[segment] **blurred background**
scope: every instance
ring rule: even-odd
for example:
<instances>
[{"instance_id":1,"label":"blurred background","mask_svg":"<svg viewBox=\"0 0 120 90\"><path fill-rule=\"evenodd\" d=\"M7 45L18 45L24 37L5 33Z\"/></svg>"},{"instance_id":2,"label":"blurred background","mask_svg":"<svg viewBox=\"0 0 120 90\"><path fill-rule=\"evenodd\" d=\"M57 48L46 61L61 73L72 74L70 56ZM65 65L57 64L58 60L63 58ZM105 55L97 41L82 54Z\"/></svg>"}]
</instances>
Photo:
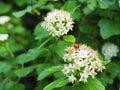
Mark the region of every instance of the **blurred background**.
<instances>
[{"instance_id":1,"label":"blurred background","mask_svg":"<svg viewBox=\"0 0 120 90\"><path fill-rule=\"evenodd\" d=\"M9 35L8 39L4 42L0 41L0 90L42 90L44 86L45 86L56 78L55 76L59 77L59 75L58 74L53 76L51 76L42 81L37 81L37 77L40 72L45 68L52 65L57 65L63 63L62 58L63 53L64 55L64 48L67 46L72 45L72 43L66 42L61 37L58 41L55 37L40 50L35 49L40 45L40 44L48 38L50 37L46 36L42 36L41 32L39 31L41 28L39 24L44 20L44 18L48 12L55 9L59 9L67 11L71 13L71 16L74 20L74 26L73 30L68 33L74 35L76 39L76 43L84 43L91 46L92 47L97 50L98 50L102 58L104 58L104 56L102 52L102 47L106 42L114 43L118 48L120 51L120 5L119 0L0 0L0 17L4 16L8 16L10 19L9 21L3 24L0 24L0 34L2 33L7 34ZM110 63L106 65L106 70L102 73L98 73L100 74L96 76L102 83L105 86L106 90L119 90L120 86L120 52L118 52L116 57L112 57ZM60 88L61 89L54 89L57 90L65 90ZM41 63L45 63L42 66ZM25 69L20 69L23 68ZM69 89L72 90L74 89Z\"/></svg>"}]
</instances>

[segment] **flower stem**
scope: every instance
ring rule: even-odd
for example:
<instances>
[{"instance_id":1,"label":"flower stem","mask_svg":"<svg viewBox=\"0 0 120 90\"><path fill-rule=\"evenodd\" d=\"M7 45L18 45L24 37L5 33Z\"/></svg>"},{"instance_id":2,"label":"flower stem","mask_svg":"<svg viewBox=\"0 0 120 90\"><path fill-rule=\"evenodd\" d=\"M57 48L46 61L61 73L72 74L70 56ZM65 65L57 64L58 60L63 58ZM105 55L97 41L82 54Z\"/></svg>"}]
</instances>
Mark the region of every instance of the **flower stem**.
<instances>
[{"instance_id":1,"label":"flower stem","mask_svg":"<svg viewBox=\"0 0 120 90\"><path fill-rule=\"evenodd\" d=\"M10 49L9 45L10 44L6 43L6 48L10 54L12 59L14 58L14 55Z\"/></svg>"},{"instance_id":2,"label":"flower stem","mask_svg":"<svg viewBox=\"0 0 120 90\"><path fill-rule=\"evenodd\" d=\"M53 38L51 37L45 41L41 44L40 45L38 48L39 49L42 47Z\"/></svg>"}]
</instances>

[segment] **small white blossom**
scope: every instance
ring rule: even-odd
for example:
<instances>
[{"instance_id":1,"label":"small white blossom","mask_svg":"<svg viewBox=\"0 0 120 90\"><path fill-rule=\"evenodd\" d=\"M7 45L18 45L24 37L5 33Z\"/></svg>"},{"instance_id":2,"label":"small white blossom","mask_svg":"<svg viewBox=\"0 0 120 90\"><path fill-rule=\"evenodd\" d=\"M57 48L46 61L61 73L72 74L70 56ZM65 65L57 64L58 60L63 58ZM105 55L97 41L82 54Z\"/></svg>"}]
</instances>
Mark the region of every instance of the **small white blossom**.
<instances>
[{"instance_id":1,"label":"small white blossom","mask_svg":"<svg viewBox=\"0 0 120 90\"><path fill-rule=\"evenodd\" d=\"M112 58L113 57L117 56L117 54L119 51L118 46L113 43L105 43L102 48L102 52L106 60L108 60Z\"/></svg>"},{"instance_id":2,"label":"small white blossom","mask_svg":"<svg viewBox=\"0 0 120 90\"><path fill-rule=\"evenodd\" d=\"M70 82L74 83L77 79L75 78L77 77L74 77L73 73L71 76L68 76L69 83Z\"/></svg>"},{"instance_id":3,"label":"small white blossom","mask_svg":"<svg viewBox=\"0 0 120 90\"><path fill-rule=\"evenodd\" d=\"M10 19L10 17L8 16L0 16L0 24L2 25L9 21Z\"/></svg>"},{"instance_id":4,"label":"small white blossom","mask_svg":"<svg viewBox=\"0 0 120 90\"><path fill-rule=\"evenodd\" d=\"M120 8L120 0L118 0L118 5Z\"/></svg>"},{"instance_id":5,"label":"small white blossom","mask_svg":"<svg viewBox=\"0 0 120 90\"><path fill-rule=\"evenodd\" d=\"M0 41L4 41L7 40L8 36L8 34L0 34Z\"/></svg>"},{"instance_id":6,"label":"small white blossom","mask_svg":"<svg viewBox=\"0 0 120 90\"><path fill-rule=\"evenodd\" d=\"M79 81L87 82L88 74L84 73L81 73Z\"/></svg>"},{"instance_id":7,"label":"small white blossom","mask_svg":"<svg viewBox=\"0 0 120 90\"><path fill-rule=\"evenodd\" d=\"M72 65L71 62L68 66L68 69L72 72L74 72L74 65Z\"/></svg>"},{"instance_id":8,"label":"small white blossom","mask_svg":"<svg viewBox=\"0 0 120 90\"><path fill-rule=\"evenodd\" d=\"M78 57L83 58L87 58L89 53L87 50L80 50L78 54L77 53Z\"/></svg>"},{"instance_id":9,"label":"small white blossom","mask_svg":"<svg viewBox=\"0 0 120 90\"><path fill-rule=\"evenodd\" d=\"M90 75L91 75L93 79L94 77L97 73L96 74L95 70L91 70L89 74Z\"/></svg>"},{"instance_id":10,"label":"small white blossom","mask_svg":"<svg viewBox=\"0 0 120 90\"><path fill-rule=\"evenodd\" d=\"M68 75L70 72L69 66L68 68L65 64L65 66L63 70L62 69L63 74Z\"/></svg>"},{"instance_id":11,"label":"small white blossom","mask_svg":"<svg viewBox=\"0 0 120 90\"><path fill-rule=\"evenodd\" d=\"M66 61L67 63L63 69L62 71L64 75L65 74L68 78L70 83L71 82L74 83L74 80L78 82L87 82L87 78L90 76L94 78L97 73L97 72L101 71L101 73L103 69L105 69L105 67L104 67L102 62L99 58L99 56L98 52L93 49L90 47L84 44L80 45L75 46L77 45L70 47L68 47L64 50L68 52L66 53L65 53L63 57L65 63Z\"/></svg>"},{"instance_id":12,"label":"small white blossom","mask_svg":"<svg viewBox=\"0 0 120 90\"><path fill-rule=\"evenodd\" d=\"M76 61L75 59L73 64L75 68L75 69L80 70L80 68L84 66L84 63L79 61L78 58Z\"/></svg>"},{"instance_id":13,"label":"small white blossom","mask_svg":"<svg viewBox=\"0 0 120 90\"><path fill-rule=\"evenodd\" d=\"M62 10L58 10L56 9L52 11L47 14L47 17L44 18L44 21L41 26L45 28L47 28L48 32L49 30L51 35L52 33L52 36L56 36L60 37L62 35L67 34L70 29L71 31L73 27L73 23L74 23L71 17L70 18L70 13Z\"/></svg>"}]
</instances>

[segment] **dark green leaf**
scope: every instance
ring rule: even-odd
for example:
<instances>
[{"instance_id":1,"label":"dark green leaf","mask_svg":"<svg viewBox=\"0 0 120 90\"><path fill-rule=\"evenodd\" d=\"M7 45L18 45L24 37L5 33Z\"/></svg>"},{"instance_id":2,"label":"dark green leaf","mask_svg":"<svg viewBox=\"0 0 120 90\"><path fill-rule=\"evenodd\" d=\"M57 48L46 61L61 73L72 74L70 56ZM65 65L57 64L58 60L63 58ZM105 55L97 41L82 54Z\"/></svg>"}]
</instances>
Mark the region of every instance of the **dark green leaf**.
<instances>
[{"instance_id":1,"label":"dark green leaf","mask_svg":"<svg viewBox=\"0 0 120 90\"><path fill-rule=\"evenodd\" d=\"M91 24L85 23L84 24L80 24L79 27L81 32L86 33L92 33L96 31L96 26Z\"/></svg>"},{"instance_id":2,"label":"dark green leaf","mask_svg":"<svg viewBox=\"0 0 120 90\"><path fill-rule=\"evenodd\" d=\"M94 79L90 78L89 77L88 82L84 83L82 82L78 83L75 85L68 87L63 87L62 90L105 90L105 88L101 83L100 81L95 78Z\"/></svg>"},{"instance_id":3,"label":"dark green leaf","mask_svg":"<svg viewBox=\"0 0 120 90\"><path fill-rule=\"evenodd\" d=\"M85 7L83 10L84 14L86 15L90 14L93 10L89 9L91 8Z\"/></svg>"},{"instance_id":4,"label":"dark green leaf","mask_svg":"<svg viewBox=\"0 0 120 90\"><path fill-rule=\"evenodd\" d=\"M64 50L66 46L70 46L68 45L72 44L64 41L59 41L55 47L55 51L58 55L59 56L62 58L64 53L65 53L65 50Z\"/></svg>"},{"instance_id":5,"label":"dark green leaf","mask_svg":"<svg viewBox=\"0 0 120 90\"><path fill-rule=\"evenodd\" d=\"M50 10L54 9L54 7L52 3L46 4L46 6L44 2L38 2L32 5L33 6L28 6L24 9L16 12L13 12L13 15L16 17L20 17L26 14L27 13L31 13L33 9L34 12L34 9L39 9L37 8L42 9Z\"/></svg>"},{"instance_id":6,"label":"dark green leaf","mask_svg":"<svg viewBox=\"0 0 120 90\"><path fill-rule=\"evenodd\" d=\"M0 73L3 72L4 72L9 69L10 69L10 65L5 62L1 61L3 62L0 62Z\"/></svg>"},{"instance_id":7,"label":"dark green leaf","mask_svg":"<svg viewBox=\"0 0 120 90\"><path fill-rule=\"evenodd\" d=\"M32 73L32 71L35 67L36 66L31 66L29 67L28 67L16 70L13 72L17 75L16 76L20 77L20 78L25 76L29 74L31 71Z\"/></svg>"},{"instance_id":8,"label":"dark green leaf","mask_svg":"<svg viewBox=\"0 0 120 90\"><path fill-rule=\"evenodd\" d=\"M20 64L23 64L36 59L40 54L41 53L45 50L45 48L37 49L39 48L34 48L27 51L29 52L26 53L20 54L22 55L17 56L15 60Z\"/></svg>"},{"instance_id":9,"label":"dark green leaf","mask_svg":"<svg viewBox=\"0 0 120 90\"><path fill-rule=\"evenodd\" d=\"M44 28L42 28L40 22L35 28L34 32L35 38L35 39L39 40L37 39L41 40L42 39L50 36L49 32Z\"/></svg>"},{"instance_id":10,"label":"dark green leaf","mask_svg":"<svg viewBox=\"0 0 120 90\"><path fill-rule=\"evenodd\" d=\"M96 8L97 4L97 0L87 0L87 5L89 9L94 10Z\"/></svg>"},{"instance_id":11,"label":"dark green leaf","mask_svg":"<svg viewBox=\"0 0 120 90\"><path fill-rule=\"evenodd\" d=\"M4 14L10 12L10 11L12 7L10 4L5 4L7 3L0 2L0 14Z\"/></svg>"},{"instance_id":12,"label":"dark green leaf","mask_svg":"<svg viewBox=\"0 0 120 90\"><path fill-rule=\"evenodd\" d=\"M49 68L48 68L43 71L39 73L37 80L41 80L50 75L58 71L61 71L63 67L64 66L54 66Z\"/></svg>"},{"instance_id":13,"label":"dark green leaf","mask_svg":"<svg viewBox=\"0 0 120 90\"><path fill-rule=\"evenodd\" d=\"M109 8L113 5L114 5L116 1L114 0L99 0L99 7L103 9L105 9Z\"/></svg>"},{"instance_id":14,"label":"dark green leaf","mask_svg":"<svg viewBox=\"0 0 120 90\"><path fill-rule=\"evenodd\" d=\"M83 14L79 11L76 11L71 13L71 17L75 20L75 19L79 21L81 19L82 15Z\"/></svg>"},{"instance_id":15,"label":"dark green leaf","mask_svg":"<svg viewBox=\"0 0 120 90\"><path fill-rule=\"evenodd\" d=\"M54 90L52 89L60 87L64 86L68 83L68 79L64 78L59 78L61 79L58 79L52 82L46 86L43 90Z\"/></svg>"},{"instance_id":16,"label":"dark green leaf","mask_svg":"<svg viewBox=\"0 0 120 90\"><path fill-rule=\"evenodd\" d=\"M77 1L75 0L68 0L70 1L66 2L62 8L67 11L72 12L73 12L81 6L79 5L77 5Z\"/></svg>"},{"instance_id":17,"label":"dark green leaf","mask_svg":"<svg viewBox=\"0 0 120 90\"><path fill-rule=\"evenodd\" d=\"M4 87L4 90L11 90L9 89L14 90L25 90L25 89L24 85L15 83L16 82L9 81L11 82L6 83Z\"/></svg>"},{"instance_id":18,"label":"dark green leaf","mask_svg":"<svg viewBox=\"0 0 120 90\"><path fill-rule=\"evenodd\" d=\"M111 21L107 19L103 19L99 21L100 33L103 39L107 39L112 36L115 35L119 35L120 33L120 31L119 28L120 30L120 26L119 22L114 23L116 22L115 21Z\"/></svg>"},{"instance_id":19,"label":"dark green leaf","mask_svg":"<svg viewBox=\"0 0 120 90\"><path fill-rule=\"evenodd\" d=\"M36 68L37 70L37 74L41 73L43 70L51 66L52 65L48 64L44 63L45 64L38 64Z\"/></svg>"}]
</instances>

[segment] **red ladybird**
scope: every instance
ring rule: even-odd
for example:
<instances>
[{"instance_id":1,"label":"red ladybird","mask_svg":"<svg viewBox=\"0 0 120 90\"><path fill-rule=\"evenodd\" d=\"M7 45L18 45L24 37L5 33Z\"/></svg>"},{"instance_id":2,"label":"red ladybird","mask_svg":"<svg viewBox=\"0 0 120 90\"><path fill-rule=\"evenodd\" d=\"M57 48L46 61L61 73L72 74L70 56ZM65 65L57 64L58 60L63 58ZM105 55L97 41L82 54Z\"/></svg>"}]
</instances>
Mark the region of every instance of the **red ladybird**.
<instances>
[{"instance_id":1,"label":"red ladybird","mask_svg":"<svg viewBox=\"0 0 120 90\"><path fill-rule=\"evenodd\" d=\"M81 48L80 47L80 45L78 44L74 44L74 48L77 49Z\"/></svg>"}]
</instances>

